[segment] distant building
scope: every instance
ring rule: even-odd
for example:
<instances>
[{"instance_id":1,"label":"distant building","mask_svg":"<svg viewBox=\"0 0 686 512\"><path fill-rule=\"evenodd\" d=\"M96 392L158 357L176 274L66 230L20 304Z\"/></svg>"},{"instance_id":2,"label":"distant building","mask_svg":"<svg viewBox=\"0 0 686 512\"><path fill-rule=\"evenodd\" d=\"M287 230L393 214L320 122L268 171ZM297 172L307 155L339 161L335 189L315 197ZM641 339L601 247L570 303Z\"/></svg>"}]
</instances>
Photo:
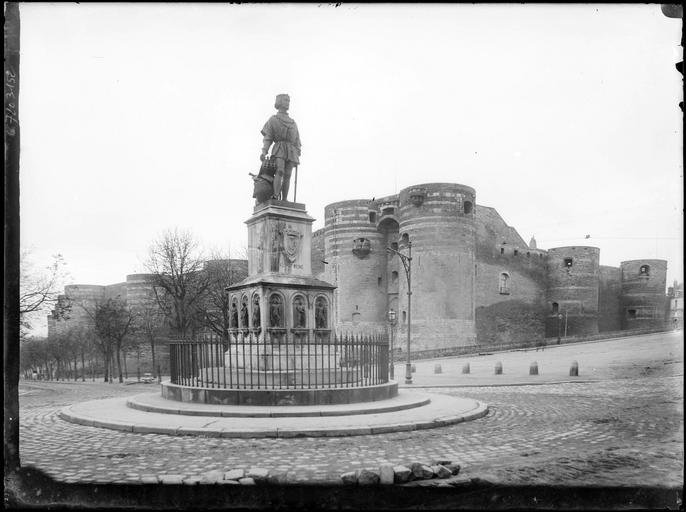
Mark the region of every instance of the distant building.
<instances>
[{"instance_id":1,"label":"distant building","mask_svg":"<svg viewBox=\"0 0 686 512\"><path fill-rule=\"evenodd\" d=\"M92 315L98 302L112 298L118 298L124 301L128 307L134 310L146 307L156 307L155 297L153 289L153 274L132 274L126 276L125 282L108 285L71 285L65 286L63 294L58 297L57 305L48 316L48 338L73 326L93 326ZM212 260L205 262L205 269L214 265L229 264L235 271L237 280L242 279L247 273L247 260L232 259L230 260Z\"/></svg>"}]
</instances>

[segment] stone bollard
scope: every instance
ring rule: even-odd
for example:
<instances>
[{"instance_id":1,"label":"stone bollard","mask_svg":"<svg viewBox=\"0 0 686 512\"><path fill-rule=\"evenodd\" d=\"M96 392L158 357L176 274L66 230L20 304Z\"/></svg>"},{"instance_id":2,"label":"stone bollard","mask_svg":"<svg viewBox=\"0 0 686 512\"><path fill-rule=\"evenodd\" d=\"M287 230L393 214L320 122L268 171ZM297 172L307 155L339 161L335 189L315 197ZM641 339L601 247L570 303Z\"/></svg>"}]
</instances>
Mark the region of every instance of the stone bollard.
<instances>
[{"instance_id":1,"label":"stone bollard","mask_svg":"<svg viewBox=\"0 0 686 512\"><path fill-rule=\"evenodd\" d=\"M502 364L500 361L498 361L495 366L495 374L498 375L502 374L503 373Z\"/></svg>"},{"instance_id":2,"label":"stone bollard","mask_svg":"<svg viewBox=\"0 0 686 512\"><path fill-rule=\"evenodd\" d=\"M529 371L529 375L538 375L539 373L538 369L538 365L536 361L535 361L531 363Z\"/></svg>"},{"instance_id":3,"label":"stone bollard","mask_svg":"<svg viewBox=\"0 0 686 512\"><path fill-rule=\"evenodd\" d=\"M570 368L569 375L572 376L578 376L578 363L577 361L573 361L571 366Z\"/></svg>"},{"instance_id":4,"label":"stone bollard","mask_svg":"<svg viewBox=\"0 0 686 512\"><path fill-rule=\"evenodd\" d=\"M434 374L441 374L442 372L442 368L440 364L435 364L434 369Z\"/></svg>"},{"instance_id":5,"label":"stone bollard","mask_svg":"<svg viewBox=\"0 0 686 512\"><path fill-rule=\"evenodd\" d=\"M411 364L411 373L415 373L416 371L416 366L413 364Z\"/></svg>"},{"instance_id":6,"label":"stone bollard","mask_svg":"<svg viewBox=\"0 0 686 512\"><path fill-rule=\"evenodd\" d=\"M465 374L469 374L470 372L470 365L471 364L467 363L463 366L462 371L462 373Z\"/></svg>"}]
</instances>

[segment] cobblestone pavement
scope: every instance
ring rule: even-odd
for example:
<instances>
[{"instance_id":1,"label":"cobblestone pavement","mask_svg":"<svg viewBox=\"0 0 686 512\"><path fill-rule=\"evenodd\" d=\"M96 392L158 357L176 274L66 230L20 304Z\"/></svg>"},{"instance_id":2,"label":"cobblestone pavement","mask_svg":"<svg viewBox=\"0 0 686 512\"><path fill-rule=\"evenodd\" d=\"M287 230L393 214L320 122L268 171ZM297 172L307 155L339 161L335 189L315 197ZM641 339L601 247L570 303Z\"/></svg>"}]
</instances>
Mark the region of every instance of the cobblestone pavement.
<instances>
[{"instance_id":1,"label":"cobblestone pavement","mask_svg":"<svg viewBox=\"0 0 686 512\"><path fill-rule=\"evenodd\" d=\"M259 439L226 439L127 433L66 423L56 415L61 407L79 401L148 392L152 386L93 383L20 383L21 463L38 467L60 481L119 482L156 482L160 475L198 476L212 470L258 467L287 472L288 481L331 481L347 470L378 467L382 463L400 464L437 458L461 462L465 476L486 478L500 483L602 485L683 485L683 375L662 371L657 375L648 374L634 378L607 380L601 382L505 387L438 388L423 390L477 399L490 404L488 417L444 428L368 436L337 438Z\"/></svg>"}]
</instances>

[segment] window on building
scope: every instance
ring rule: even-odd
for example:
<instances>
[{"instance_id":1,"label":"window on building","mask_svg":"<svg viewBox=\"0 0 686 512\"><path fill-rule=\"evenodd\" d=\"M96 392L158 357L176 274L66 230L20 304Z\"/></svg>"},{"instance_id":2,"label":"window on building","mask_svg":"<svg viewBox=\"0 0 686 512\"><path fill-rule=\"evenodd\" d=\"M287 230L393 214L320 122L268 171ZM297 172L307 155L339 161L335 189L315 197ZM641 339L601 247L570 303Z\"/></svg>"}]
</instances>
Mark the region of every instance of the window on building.
<instances>
[{"instance_id":1,"label":"window on building","mask_svg":"<svg viewBox=\"0 0 686 512\"><path fill-rule=\"evenodd\" d=\"M464 213L466 214L470 214L472 211L473 207L472 202L468 201L465 201L463 204Z\"/></svg>"},{"instance_id":2,"label":"window on building","mask_svg":"<svg viewBox=\"0 0 686 512\"><path fill-rule=\"evenodd\" d=\"M390 207L386 208L384 208L381 213L382 216L387 215L393 215L394 213L394 208Z\"/></svg>"},{"instance_id":3,"label":"window on building","mask_svg":"<svg viewBox=\"0 0 686 512\"><path fill-rule=\"evenodd\" d=\"M407 315L406 311L403 311L402 314L402 320L404 324L407 320Z\"/></svg>"},{"instance_id":4,"label":"window on building","mask_svg":"<svg viewBox=\"0 0 686 512\"><path fill-rule=\"evenodd\" d=\"M508 274L504 272L500 274L499 281L499 293L503 295L509 295L510 293L510 289L509 284L510 278L509 274Z\"/></svg>"},{"instance_id":5,"label":"window on building","mask_svg":"<svg viewBox=\"0 0 686 512\"><path fill-rule=\"evenodd\" d=\"M567 268L571 268L573 263L573 259L571 258L564 258L564 266Z\"/></svg>"},{"instance_id":6,"label":"window on building","mask_svg":"<svg viewBox=\"0 0 686 512\"><path fill-rule=\"evenodd\" d=\"M642 265L639 270L640 277L641 276L649 276L650 274L650 269L649 265Z\"/></svg>"},{"instance_id":7,"label":"window on building","mask_svg":"<svg viewBox=\"0 0 686 512\"><path fill-rule=\"evenodd\" d=\"M557 302L553 302L552 305L552 313L554 314L558 314L559 312L559 305Z\"/></svg>"},{"instance_id":8,"label":"window on building","mask_svg":"<svg viewBox=\"0 0 686 512\"><path fill-rule=\"evenodd\" d=\"M518 250L516 249L514 249L514 256L517 256L518 254Z\"/></svg>"},{"instance_id":9,"label":"window on building","mask_svg":"<svg viewBox=\"0 0 686 512\"><path fill-rule=\"evenodd\" d=\"M397 271L392 271L391 275L392 277L392 281L394 284L397 283L399 275Z\"/></svg>"},{"instance_id":10,"label":"window on building","mask_svg":"<svg viewBox=\"0 0 686 512\"><path fill-rule=\"evenodd\" d=\"M503 255L504 255L505 250L502 246L500 249L500 254Z\"/></svg>"},{"instance_id":11,"label":"window on building","mask_svg":"<svg viewBox=\"0 0 686 512\"><path fill-rule=\"evenodd\" d=\"M369 211L369 222L372 223L376 223L376 212Z\"/></svg>"},{"instance_id":12,"label":"window on building","mask_svg":"<svg viewBox=\"0 0 686 512\"><path fill-rule=\"evenodd\" d=\"M378 277L377 280L378 287L379 286L383 285L382 284L382 277Z\"/></svg>"},{"instance_id":13,"label":"window on building","mask_svg":"<svg viewBox=\"0 0 686 512\"><path fill-rule=\"evenodd\" d=\"M398 249L398 244L397 242L393 242L392 241L391 246L392 249L397 251Z\"/></svg>"},{"instance_id":14,"label":"window on building","mask_svg":"<svg viewBox=\"0 0 686 512\"><path fill-rule=\"evenodd\" d=\"M407 245L409 242L409 236L407 233L403 233L401 237L401 242L403 245Z\"/></svg>"},{"instance_id":15,"label":"window on building","mask_svg":"<svg viewBox=\"0 0 686 512\"><path fill-rule=\"evenodd\" d=\"M637 310L635 309L631 309L627 310L627 316L629 319L633 319L637 318Z\"/></svg>"}]
</instances>

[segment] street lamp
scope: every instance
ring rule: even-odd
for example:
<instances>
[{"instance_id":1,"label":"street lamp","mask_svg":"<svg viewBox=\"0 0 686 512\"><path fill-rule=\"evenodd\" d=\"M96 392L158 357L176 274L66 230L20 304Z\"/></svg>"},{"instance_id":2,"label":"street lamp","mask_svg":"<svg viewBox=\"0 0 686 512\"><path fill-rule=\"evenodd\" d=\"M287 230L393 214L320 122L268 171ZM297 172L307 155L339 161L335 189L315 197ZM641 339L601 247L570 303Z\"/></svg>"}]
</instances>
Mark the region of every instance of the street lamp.
<instances>
[{"instance_id":1,"label":"street lamp","mask_svg":"<svg viewBox=\"0 0 686 512\"><path fill-rule=\"evenodd\" d=\"M560 312L558 315L558 329L557 340L557 344L560 344L561 340L561 328L563 315Z\"/></svg>"},{"instance_id":2,"label":"street lamp","mask_svg":"<svg viewBox=\"0 0 686 512\"><path fill-rule=\"evenodd\" d=\"M394 327L396 323L397 314L393 308L388 311L388 320L390 324L390 379L393 380L394 378L394 362L393 358L394 350L393 342L394 336Z\"/></svg>"},{"instance_id":3,"label":"street lamp","mask_svg":"<svg viewBox=\"0 0 686 512\"><path fill-rule=\"evenodd\" d=\"M407 318L408 322L407 337L407 358L406 367L405 384L412 384L411 362L410 351L411 327L411 297L412 293L411 288L411 266L412 256L411 258L412 243L408 240L407 245L409 254L405 255L392 248L388 247L386 252L394 253L398 255L403 265L405 271L408 284L408 288L407 292L408 300Z\"/></svg>"}]
</instances>

